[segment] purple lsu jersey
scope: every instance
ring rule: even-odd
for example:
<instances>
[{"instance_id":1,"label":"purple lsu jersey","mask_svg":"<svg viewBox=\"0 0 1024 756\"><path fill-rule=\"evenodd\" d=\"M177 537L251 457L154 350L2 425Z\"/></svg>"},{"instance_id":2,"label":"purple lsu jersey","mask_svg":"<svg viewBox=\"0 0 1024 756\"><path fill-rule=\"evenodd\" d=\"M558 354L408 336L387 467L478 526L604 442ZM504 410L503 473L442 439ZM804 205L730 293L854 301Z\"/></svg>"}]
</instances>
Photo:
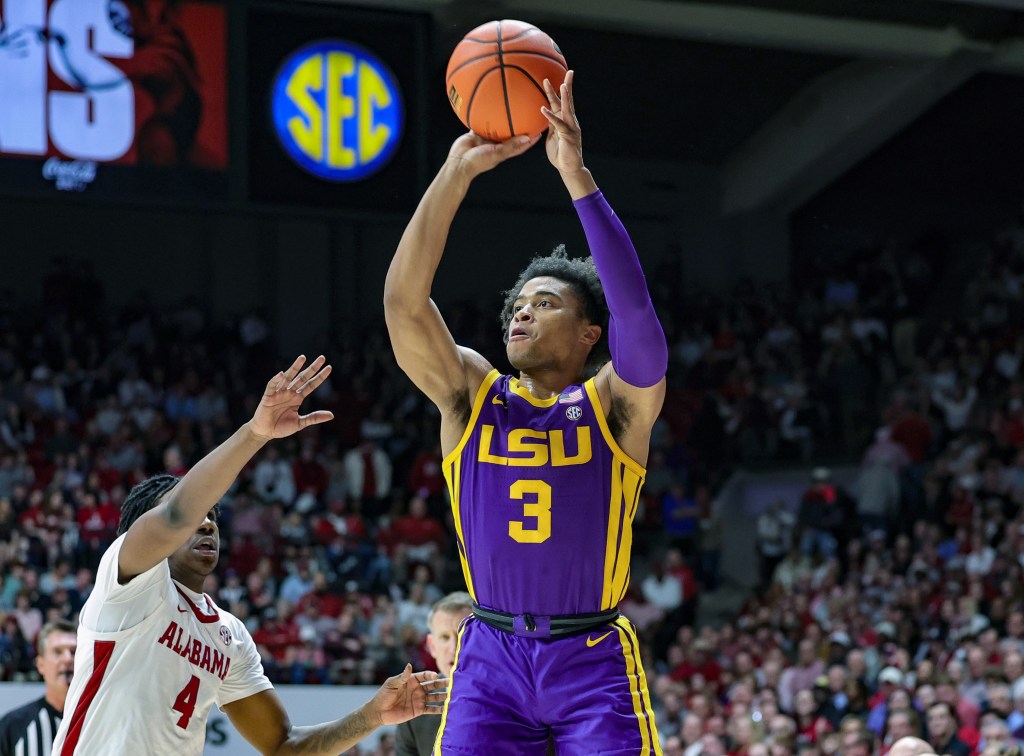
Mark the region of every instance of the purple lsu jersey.
<instances>
[{"instance_id":1,"label":"purple lsu jersey","mask_svg":"<svg viewBox=\"0 0 1024 756\"><path fill-rule=\"evenodd\" d=\"M460 557L469 593L480 606L511 614L565 615L594 613L616 608L628 587L632 524L646 470L621 450L610 433L593 379L566 388L560 395L545 400L534 397L513 377L493 371L485 378L476 395L469 423L457 447L444 459L443 468L452 503Z\"/></svg>"}]
</instances>

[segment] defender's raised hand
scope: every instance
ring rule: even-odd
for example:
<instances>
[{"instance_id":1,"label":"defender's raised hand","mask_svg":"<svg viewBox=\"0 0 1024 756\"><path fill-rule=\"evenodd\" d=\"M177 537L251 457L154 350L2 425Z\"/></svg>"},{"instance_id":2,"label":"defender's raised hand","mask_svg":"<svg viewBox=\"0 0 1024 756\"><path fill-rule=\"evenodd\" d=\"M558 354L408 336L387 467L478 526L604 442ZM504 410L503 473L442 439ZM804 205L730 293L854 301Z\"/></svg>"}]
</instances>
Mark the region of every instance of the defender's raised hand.
<instances>
[{"instance_id":1,"label":"defender's raised hand","mask_svg":"<svg viewBox=\"0 0 1024 756\"><path fill-rule=\"evenodd\" d=\"M250 428L255 435L268 440L287 437L308 426L329 421L335 416L330 411L316 411L301 416L298 411L305 398L317 389L333 370L322 355L318 357L303 370L306 357L301 354L287 370L279 373L269 381L259 405L250 422Z\"/></svg>"}]
</instances>

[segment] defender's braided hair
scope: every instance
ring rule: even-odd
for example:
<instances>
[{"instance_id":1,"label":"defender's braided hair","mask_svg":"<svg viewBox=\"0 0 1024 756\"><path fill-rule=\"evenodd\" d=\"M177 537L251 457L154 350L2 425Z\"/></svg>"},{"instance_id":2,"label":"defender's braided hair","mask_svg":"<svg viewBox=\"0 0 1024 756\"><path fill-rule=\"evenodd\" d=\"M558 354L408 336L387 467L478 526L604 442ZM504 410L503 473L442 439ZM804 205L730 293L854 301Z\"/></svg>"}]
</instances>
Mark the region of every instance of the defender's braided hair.
<instances>
[{"instance_id":1,"label":"defender's braided hair","mask_svg":"<svg viewBox=\"0 0 1024 756\"><path fill-rule=\"evenodd\" d=\"M179 477L167 474L159 474L143 481L134 486L122 504L120 517L117 530L118 537L127 532L130 527L138 518L157 504L165 493L175 486L180 481Z\"/></svg>"}]
</instances>

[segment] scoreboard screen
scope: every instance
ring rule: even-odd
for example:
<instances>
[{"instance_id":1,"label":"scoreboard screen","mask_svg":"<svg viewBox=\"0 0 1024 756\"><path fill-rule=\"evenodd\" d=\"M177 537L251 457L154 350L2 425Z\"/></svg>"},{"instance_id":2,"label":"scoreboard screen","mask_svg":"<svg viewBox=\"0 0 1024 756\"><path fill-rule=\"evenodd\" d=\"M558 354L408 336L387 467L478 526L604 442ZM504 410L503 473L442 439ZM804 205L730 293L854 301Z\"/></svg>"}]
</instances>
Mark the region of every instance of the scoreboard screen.
<instances>
[{"instance_id":1,"label":"scoreboard screen","mask_svg":"<svg viewBox=\"0 0 1024 756\"><path fill-rule=\"evenodd\" d=\"M0 191L15 190L19 195L70 192L115 197L224 196L229 168L227 18L224 4L191 0L0 0Z\"/></svg>"}]
</instances>

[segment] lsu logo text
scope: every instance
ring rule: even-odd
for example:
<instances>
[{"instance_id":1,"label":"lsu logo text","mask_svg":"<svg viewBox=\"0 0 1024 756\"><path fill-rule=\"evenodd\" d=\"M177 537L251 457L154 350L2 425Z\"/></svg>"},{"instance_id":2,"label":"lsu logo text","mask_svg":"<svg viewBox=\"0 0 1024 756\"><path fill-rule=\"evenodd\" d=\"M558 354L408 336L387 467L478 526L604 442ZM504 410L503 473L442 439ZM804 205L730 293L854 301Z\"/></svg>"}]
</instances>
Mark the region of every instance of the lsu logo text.
<instances>
[{"instance_id":1,"label":"lsu logo text","mask_svg":"<svg viewBox=\"0 0 1024 756\"><path fill-rule=\"evenodd\" d=\"M376 56L359 46L343 40L321 40L302 47L286 59L275 79L271 104L273 122L278 139L291 158L306 171L326 180L344 182L360 180L380 170L394 154L401 139L404 115L401 95L396 79Z\"/></svg>"},{"instance_id":2,"label":"lsu logo text","mask_svg":"<svg viewBox=\"0 0 1024 756\"><path fill-rule=\"evenodd\" d=\"M507 456L500 453L501 449L495 450L495 426L484 424L480 428L479 462L506 466L537 467L549 464L554 467L581 465L590 461L592 457L592 448L589 426L576 426L576 452L572 455L567 453L563 430L546 431L520 428L509 431L504 446L507 451Z\"/></svg>"}]
</instances>

